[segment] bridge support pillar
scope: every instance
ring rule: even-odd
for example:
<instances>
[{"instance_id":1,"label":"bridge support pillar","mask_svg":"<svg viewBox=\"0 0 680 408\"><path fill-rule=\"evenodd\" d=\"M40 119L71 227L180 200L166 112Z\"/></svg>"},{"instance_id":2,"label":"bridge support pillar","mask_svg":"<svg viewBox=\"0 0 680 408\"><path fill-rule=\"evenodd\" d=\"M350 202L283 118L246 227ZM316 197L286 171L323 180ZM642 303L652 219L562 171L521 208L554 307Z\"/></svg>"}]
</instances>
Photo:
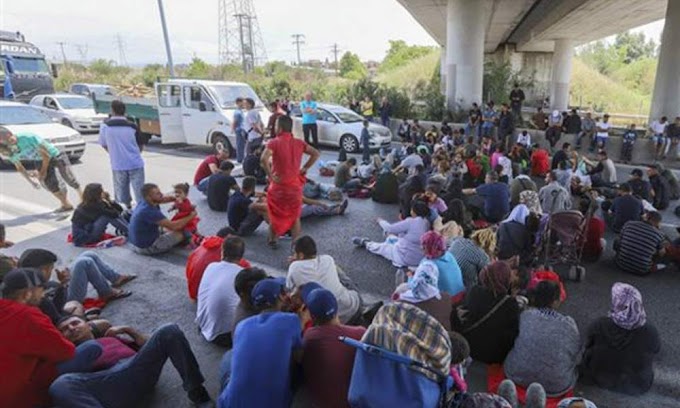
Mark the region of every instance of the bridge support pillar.
<instances>
[{"instance_id":1,"label":"bridge support pillar","mask_svg":"<svg viewBox=\"0 0 680 408\"><path fill-rule=\"evenodd\" d=\"M680 116L680 58L677 53L680 48L680 25L676 23L680 20L680 1L674 1L670 0L668 3L664 28L662 33L654 90L653 94L649 121L657 120L660 116L668 116L670 122L672 122L674 117Z\"/></svg>"},{"instance_id":2,"label":"bridge support pillar","mask_svg":"<svg viewBox=\"0 0 680 408\"><path fill-rule=\"evenodd\" d=\"M555 41L555 46L552 61L552 79L550 89L550 102L553 110L558 110L561 112L567 110L569 102L569 87L572 68L572 64L574 49L574 42L569 39L560 39Z\"/></svg>"},{"instance_id":3,"label":"bridge support pillar","mask_svg":"<svg viewBox=\"0 0 680 408\"><path fill-rule=\"evenodd\" d=\"M448 0L447 11L446 47L445 92L447 109L454 111L460 108L467 110L475 102L482 102L482 94L484 63L484 53L485 33L488 21L489 11L489 0Z\"/></svg>"}]
</instances>

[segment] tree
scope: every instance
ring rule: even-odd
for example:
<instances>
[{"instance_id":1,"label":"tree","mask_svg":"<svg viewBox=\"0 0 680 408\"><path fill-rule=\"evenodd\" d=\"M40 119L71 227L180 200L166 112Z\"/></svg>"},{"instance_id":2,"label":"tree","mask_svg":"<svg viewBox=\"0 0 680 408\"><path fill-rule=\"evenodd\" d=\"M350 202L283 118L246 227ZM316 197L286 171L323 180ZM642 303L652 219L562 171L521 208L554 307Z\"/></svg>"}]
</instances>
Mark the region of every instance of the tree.
<instances>
[{"instance_id":1,"label":"tree","mask_svg":"<svg viewBox=\"0 0 680 408\"><path fill-rule=\"evenodd\" d=\"M412 46L407 45L405 41L401 40L390 40L389 42L390 46L385 57L380 65L379 70L381 72L386 72L408 63L413 60L428 54L434 50L434 47L412 45Z\"/></svg>"},{"instance_id":2,"label":"tree","mask_svg":"<svg viewBox=\"0 0 680 408\"><path fill-rule=\"evenodd\" d=\"M628 64L644 58L651 58L655 57L657 46L653 39L647 40L643 32L636 33L624 32L616 36L614 43L614 47L620 50L624 50L625 56L624 62Z\"/></svg>"},{"instance_id":3,"label":"tree","mask_svg":"<svg viewBox=\"0 0 680 408\"><path fill-rule=\"evenodd\" d=\"M166 76L168 74L166 68L161 64L150 64L145 66L142 70L141 77L143 83L147 86L152 87L159 77Z\"/></svg>"},{"instance_id":4,"label":"tree","mask_svg":"<svg viewBox=\"0 0 680 408\"><path fill-rule=\"evenodd\" d=\"M342 57L339 63L339 72L341 77L349 79L358 80L364 78L368 75L368 71L359 58L356 54L349 52L345 52Z\"/></svg>"},{"instance_id":5,"label":"tree","mask_svg":"<svg viewBox=\"0 0 680 408\"><path fill-rule=\"evenodd\" d=\"M191 62L188 66L184 73L185 76L189 78L202 78L204 79L209 77L211 72L211 67L209 64L197 57L193 57Z\"/></svg>"}]
</instances>

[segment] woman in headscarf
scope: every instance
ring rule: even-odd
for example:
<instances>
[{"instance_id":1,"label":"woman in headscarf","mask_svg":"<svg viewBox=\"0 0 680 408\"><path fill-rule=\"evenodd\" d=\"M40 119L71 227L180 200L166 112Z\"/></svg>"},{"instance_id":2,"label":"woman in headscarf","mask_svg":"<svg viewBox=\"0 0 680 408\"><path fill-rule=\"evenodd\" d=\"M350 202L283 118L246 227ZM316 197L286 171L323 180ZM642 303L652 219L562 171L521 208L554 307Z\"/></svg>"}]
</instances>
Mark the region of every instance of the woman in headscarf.
<instances>
[{"instance_id":1,"label":"woman in headscarf","mask_svg":"<svg viewBox=\"0 0 680 408\"><path fill-rule=\"evenodd\" d=\"M394 300L409 303L414 305L431 315L445 327L447 331L451 331L450 317L452 308L450 297L446 294L442 294L438 286L439 276L439 272L436 265L431 261L427 261L418 266L412 277L409 278L407 282L402 284L397 287L393 296Z\"/></svg>"},{"instance_id":2,"label":"woman in headscarf","mask_svg":"<svg viewBox=\"0 0 680 408\"><path fill-rule=\"evenodd\" d=\"M450 245L449 250L458 264L461 270L465 287L469 288L476 284L478 280L478 275L483 268L490 263L494 256L496 245L496 235L492 229L488 228L476 231L468 238L460 237L453 239Z\"/></svg>"},{"instance_id":3,"label":"woman in headscarf","mask_svg":"<svg viewBox=\"0 0 680 408\"><path fill-rule=\"evenodd\" d=\"M533 234L538 228L538 219L531 214L527 206L523 204L518 204L511 212L507 219L502 221L497 231L497 248L498 258L502 260L508 259L514 256L519 256L521 264L525 265L531 263L533 252Z\"/></svg>"},{"instance_id":4,"label":"woman in headscarf","mask_svg":"<svg viewBox=\"0 0 680 408\"><path fill-rule=\"evenodd\" d=\"M501 261L497 261L483 268L479 276L479 284L472 287L466 294L464 302L451 316L453 329L464 336L470 345L472 359L488 364L502 364L513 345L519 330L519 323L520 307L513 294L513 287L516 277L508 263Z\"/></svg>"},{"instance_id":5,"label":"woman in headscarf","mask_svg":"<svg viewBox=\"0 0 680 408\"><path fill-rule=\"evenodd\" d=\"M454 297L465 291L465 287L463 283L462 274L461 270L456 260L451 253L446 250L446 243L444 237L437 232L433 231L429 231L421 237L421 243L425 257L419 265L433 264L438 269L438 289L442 292Z\"/></svg>"},{"instance_id":6,"label":"woman in headscarf","mask_svg":"<svg viewBox=\"0 0 680 408\"><path fill-rule=\"evenodd\" d=\"M658 333L655 327L647 321L640 292L634 287L628 284L618 282L613 285L611 290L612 304L609 314L594 321L588 329L585 354L580 372L586 381L593 381L600 387L631 395L639 395L649 391L654 379L653 364L654 357L660 350L660 342Z\"/></svg>"}]
</instances>

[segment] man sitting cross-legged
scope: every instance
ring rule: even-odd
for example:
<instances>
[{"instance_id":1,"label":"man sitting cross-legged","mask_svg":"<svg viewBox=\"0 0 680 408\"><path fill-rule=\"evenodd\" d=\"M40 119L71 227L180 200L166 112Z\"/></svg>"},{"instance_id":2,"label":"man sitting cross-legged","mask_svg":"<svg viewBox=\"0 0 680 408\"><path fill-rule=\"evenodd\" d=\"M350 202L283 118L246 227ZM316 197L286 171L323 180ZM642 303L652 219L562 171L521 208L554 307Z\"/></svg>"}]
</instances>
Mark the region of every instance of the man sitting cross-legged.
<instances>
[{"instance_id":1,"label":"man sitting cross-legged","mask_svg":"<svg viewBox=\"0 0 680 408\"><path fill-rule=\"evenodd\" d=\"M176 324L167 324L160 327L149 337L128 326L111 327L102 338L95 339L90 326L80 317L73 316L62 319L57 327L67 339L77 345L89 340L96 340L101 349L99 355L86 362L82 361L83 371L63 375L53 382L48 391L56 406L69 408L122 407L136 406L145 395L152 391L160 376L163 367L169 358L182 378L183 387L191 401L197 406L207 407L212 406L212 400L203 386L204 378L186 337Z\"/></svg>"}]
</instances>

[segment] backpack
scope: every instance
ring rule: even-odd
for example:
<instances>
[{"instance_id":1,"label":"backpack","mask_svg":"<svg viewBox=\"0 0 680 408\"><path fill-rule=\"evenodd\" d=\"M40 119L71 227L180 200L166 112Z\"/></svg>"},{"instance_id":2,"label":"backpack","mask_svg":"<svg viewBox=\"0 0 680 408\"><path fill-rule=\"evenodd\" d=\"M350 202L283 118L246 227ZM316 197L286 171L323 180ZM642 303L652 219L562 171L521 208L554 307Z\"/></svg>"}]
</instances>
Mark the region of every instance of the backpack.
<instances>
[{"instance_id":1,"label":"backpack","mask_svg":"<svg viewBox=\"0 0 680 408\"><path fill-rule=\"evenodd\" d=\"M372 194L372 200L379 203L394 204L399 202L399 185L397 177L393 173L390 172L379 175L374 186Z\"/></svg>"}]
</instances>

